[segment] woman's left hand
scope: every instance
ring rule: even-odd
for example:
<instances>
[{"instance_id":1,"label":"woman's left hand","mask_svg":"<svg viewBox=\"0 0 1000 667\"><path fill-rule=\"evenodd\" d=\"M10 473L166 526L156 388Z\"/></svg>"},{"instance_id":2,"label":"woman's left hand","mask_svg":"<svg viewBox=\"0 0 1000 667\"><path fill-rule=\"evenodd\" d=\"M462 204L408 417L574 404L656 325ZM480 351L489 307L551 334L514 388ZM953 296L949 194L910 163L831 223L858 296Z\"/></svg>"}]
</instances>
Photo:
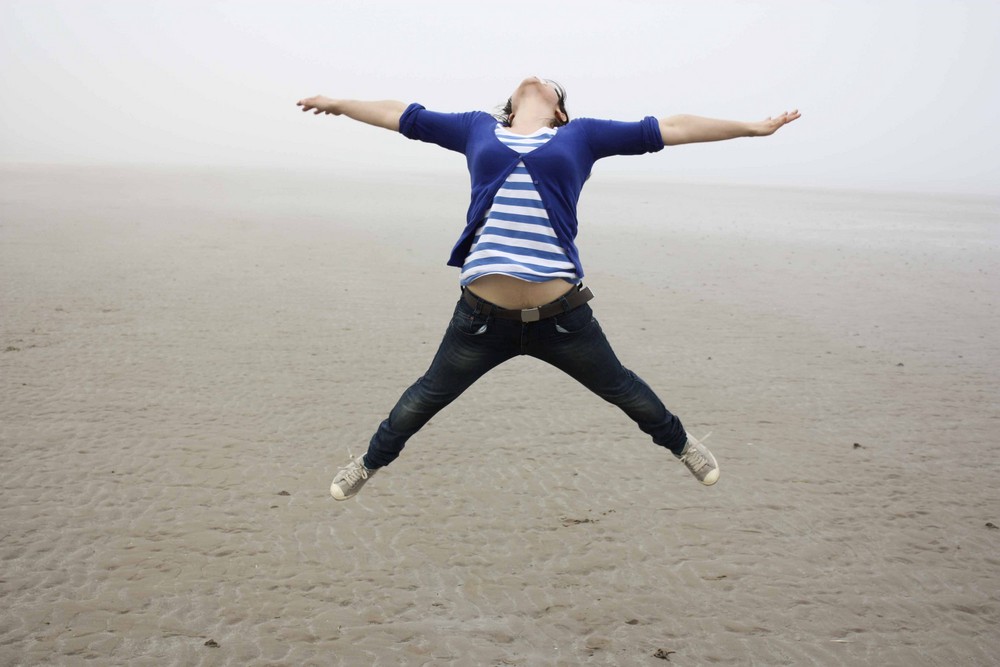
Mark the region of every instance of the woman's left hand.
<instances>
[{"instance_id":1,"label":"woman's left hand","mask_svg":"<svg viewBox=\"0 0 1000 667\"><path fill-rule=\"evenodd\" d=\"M797 109L791 112L786 112L776 117L770 117L762 121L752 124L753 134L750 136L769 136L785 125L799 118L800 114Z\"/></svg>"}]
</instances>

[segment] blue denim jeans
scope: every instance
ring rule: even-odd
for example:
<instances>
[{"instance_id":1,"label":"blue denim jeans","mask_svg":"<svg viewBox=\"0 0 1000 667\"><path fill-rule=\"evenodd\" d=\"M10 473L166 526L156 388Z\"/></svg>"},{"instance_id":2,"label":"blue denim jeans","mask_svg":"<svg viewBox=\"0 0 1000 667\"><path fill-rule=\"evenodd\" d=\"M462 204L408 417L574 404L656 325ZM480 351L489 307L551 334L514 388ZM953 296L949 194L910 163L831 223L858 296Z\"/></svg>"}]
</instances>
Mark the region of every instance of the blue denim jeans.
<instances>
[{"instance_id":1,"label":"blue denim jeans","mask_svg":"<svg viewBox=\"0 0 1000 667\"><path fill-rule=\"evenodd\" d=\"M685 431L679 419L667 410L663 403L643 380L622 365L615 354L588 304L584 304L553 317L529 323L483 316L479 308L460 298L440 346L427 372L405 391L372 438L363 461L370 470L388 465L398 457L408 439L488 371L517 355L529 355L559 368L605 400L619 407L657 444L679 455L686 442Z\"/></svg>"}]
</instances>

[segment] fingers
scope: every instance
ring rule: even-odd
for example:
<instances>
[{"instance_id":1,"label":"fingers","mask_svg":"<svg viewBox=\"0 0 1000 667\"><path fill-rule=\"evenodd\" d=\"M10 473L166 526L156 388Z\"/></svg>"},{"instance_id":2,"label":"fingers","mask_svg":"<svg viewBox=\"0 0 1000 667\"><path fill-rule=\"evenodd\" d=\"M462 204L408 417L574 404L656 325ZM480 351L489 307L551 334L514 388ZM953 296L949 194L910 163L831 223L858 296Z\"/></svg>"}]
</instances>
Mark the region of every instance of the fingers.
<instances>
[{"instance_id":1,"label":"fingers","mask_svg":"<svg viewBox=\"0 0 1000 667\"><path fill-rule=\"evenodd\" d=\"M801 113L796 109L790 112L786 111L776 117L769 117L764 121L772 128L771 132L775 131L779 128L799 118Z\"/></svg>"},{"instance_id":2,"label":"fingers","mask_svg":"<svg viewBox=\"0 0 1000 667\"><path fill-rule=\"evenodd\" d=\"M313 110L317 114L322 113L320 106L320 96L314 96L309 98L305 98L298 101L295 105L302 107L302 112L307 112Z\"/></svg>"}]
</instances>

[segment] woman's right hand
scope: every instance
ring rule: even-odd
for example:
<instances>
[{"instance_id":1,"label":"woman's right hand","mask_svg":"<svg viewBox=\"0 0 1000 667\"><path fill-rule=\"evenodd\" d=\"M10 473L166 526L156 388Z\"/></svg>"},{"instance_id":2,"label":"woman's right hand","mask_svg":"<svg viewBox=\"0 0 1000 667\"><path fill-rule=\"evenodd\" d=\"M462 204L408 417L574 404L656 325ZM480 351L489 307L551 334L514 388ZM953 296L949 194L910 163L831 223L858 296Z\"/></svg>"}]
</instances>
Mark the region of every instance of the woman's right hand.
<instances>
[{"instance_id":1,"label":"woman's right hand","mask_svg":"<svg viewBox=\"0 0 1000 667\"><path fill-rule=\"evenodd\" d=\"M337 116L343 115L361 122L395 131L399 131L399 123L402 113L408 107L405 103L393 100L371 101L364 101L345 99L333 99L321 96L315 96L300 100L297 104L304 112L312 110L316 114L325 114Z\"/></svg>"},{"instance_id":2,"label":"woman's right hand","mask_svg":"<svg viewBox=\"0 0 1000 667\"><path fill-rule=\"evenodd\" d=\"M336 100L322 96L315 96L303 99L297 102L298 106L302 107L302 111L305 112L312 110L316 114L340 115L341 112L337 109Z\"/></svg>"}]
</instances>

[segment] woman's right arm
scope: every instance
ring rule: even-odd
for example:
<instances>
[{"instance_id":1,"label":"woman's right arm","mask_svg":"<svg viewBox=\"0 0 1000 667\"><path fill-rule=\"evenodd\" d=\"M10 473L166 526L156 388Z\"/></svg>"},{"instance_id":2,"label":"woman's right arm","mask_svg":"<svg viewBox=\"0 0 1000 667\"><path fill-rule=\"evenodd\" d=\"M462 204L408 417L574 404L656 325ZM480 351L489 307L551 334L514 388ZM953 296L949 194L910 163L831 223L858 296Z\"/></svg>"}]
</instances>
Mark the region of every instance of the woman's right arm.
<instances>
[{"instance_id":1,"label":"woman's right arm","mask_svg":"<svg viewBox=\"0 0 1000 667\"><path fill-rule=\"evenodd\" d=\"M305 112L312 110L316 114L345 115L355 120L394 131L398 131L400 118L407 105L402 102L392 100L374 101L365 101L333 99L321 96L315 96L300 100L297 104Z\"/></svg>"}]
</instances>

